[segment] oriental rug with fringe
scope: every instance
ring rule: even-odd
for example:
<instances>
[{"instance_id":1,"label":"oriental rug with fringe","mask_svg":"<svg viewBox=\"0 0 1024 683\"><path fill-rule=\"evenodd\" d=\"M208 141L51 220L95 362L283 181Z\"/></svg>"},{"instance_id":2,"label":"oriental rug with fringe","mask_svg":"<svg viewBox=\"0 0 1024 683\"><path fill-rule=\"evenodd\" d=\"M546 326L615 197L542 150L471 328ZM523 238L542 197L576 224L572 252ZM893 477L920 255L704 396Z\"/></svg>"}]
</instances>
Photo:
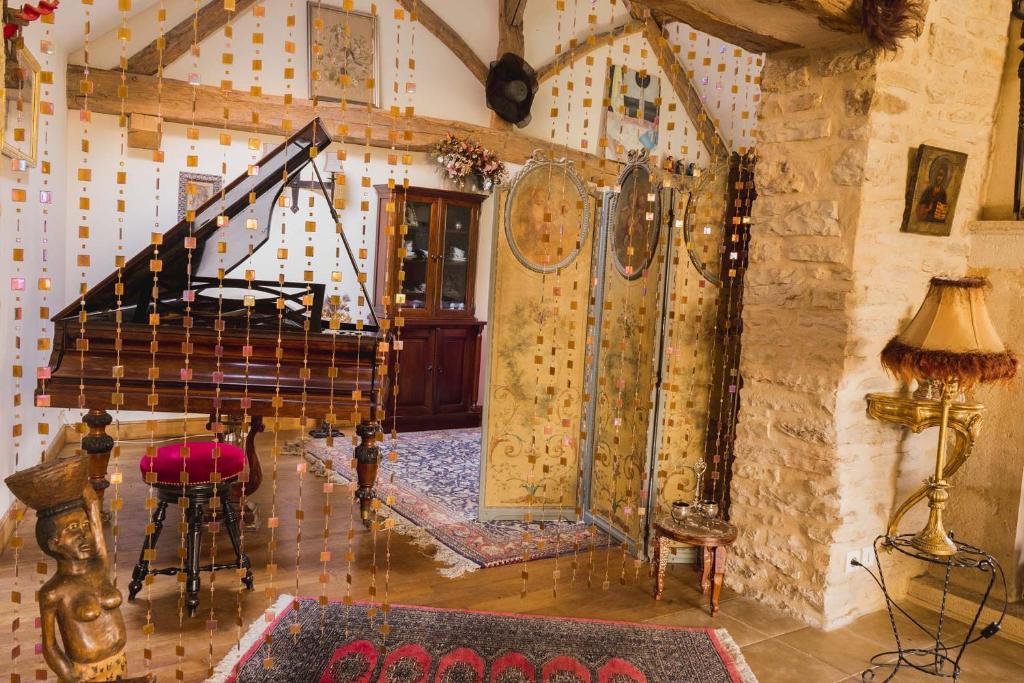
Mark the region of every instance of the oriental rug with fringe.
<instances>
[{"instance_id":1,"label":"oriental rug with fringe","mask_svg":"<svg viewBox=\"0 0 1024 683\"><path fill-rule=\"evenodd\" d=\"M482 522L478 520L480 475L480 428L403 433L399 437L395 462L383 456L377 480L377 493L381 500L393 499L390 510L397 513L395 531L411 537L414 544L432 550L434 558L446 564L441 574L452 577L481 568L575 553L587 554L592 547L605 547L609 540L607 535L586 525L569 521L530 523L511 521ZM325 440L305 439L301 447L313 473L340 483L349 483L356 477L351 465L352 447L347 439L340 438L329 448ZM289 451L297 454L301 448L298 441L289 444ZM324 464L331 461L330 471Z\"/></svg>"},{"instance_id":2,"label":"oriental rug with fringe","mask_svg":"<svg viewBox=\"0 0 1024 683\"><path fill-rule=\"evenodd\" d=\"M383 643L380 611L365 603L321 605L317 599L282 596L272 609L276 616L272 623L256 622L238 648L217 667L210 683L265 683L291 681L337 683L757 683L734 641L724 629L671 627L645 624L393 605L388 616L388 637Z\"/></svg>"}]
</instances>

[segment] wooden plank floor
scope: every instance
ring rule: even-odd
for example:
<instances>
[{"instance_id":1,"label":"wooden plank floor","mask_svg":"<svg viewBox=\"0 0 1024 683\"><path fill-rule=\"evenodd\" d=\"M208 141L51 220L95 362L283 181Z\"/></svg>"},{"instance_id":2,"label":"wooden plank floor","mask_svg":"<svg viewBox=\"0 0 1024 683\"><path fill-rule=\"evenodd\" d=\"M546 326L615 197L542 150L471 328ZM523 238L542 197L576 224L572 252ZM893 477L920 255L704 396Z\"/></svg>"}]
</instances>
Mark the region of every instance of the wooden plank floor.
<instances>
[{"instance_id":1,"label":"wooden plank floor","mask_svg":"<svg viewBox=\"0 0 1024 683\"><path fill-rule=\"evenodd\" d=\"M571 582L572 558L561 558L557 595L553 590L554 559L530 562L527 595L520 597L522 564L481 570L451 580L437 573L441 565L397 533L391 536L390 568L386 582L390 601L394 603L726 628L736 640L762 683L777 681L826 682L857 679L869 656L892 646L884 612L867 616L845 628L825 633L726 589L720 614L712 620L707 614L705 600L695 588L695 574L685 565L671 568L663 601L653 601L645 564L638 574L629 560L624 583L620 583L621 552L598 551L594 557L593 588L588 587L589 556L580 556L576 582ZM153 655L150 665L161 681L175 681L176 645L183 644L187 653L180 663L186 681L200 681L235 645L239 637L281 593L319 596L323 537L323 480L306 473L300 491L297 467L304 460L283 454L278 460L275 498L269 444L274 435L267 433L260 440L266 479L256 497L265 520L276 501L280 526L276 531L278 571L272 583L265 567L270 555L270 532L265 528L245 531L245 544L256 574L256 591L242 591L232 571L217 574L211 597L209 575L205 573L200 613L195 619L179 618L177 581L170 577L157 577L135 602L122 608L129 628L129 667L134 674L146 670L143 653L148 641L142 632L150 605L154 631L148 643ZM25 539L18 584L26 597L17 611L8 597L16 582L13 552L6 548L0 558L0 623L9 645L0 650L0 678L8 681L10 672L20 673L26 683L45 667L41 656L34 653L39 631L32 626L38 611L31 595L45 577L37 573L37 562L45 562L49 575L54 563L37 549L33 538L34 519L26 517L20 532ZM146 488L137 472L143 446L126 444L122 450L124 510L120 515L116 572L120 588L125 591L144 536ZM1024 669L1024 648L998 639L980 644L967 656L964 681L1017 680ZM327 589L332 600L344 596L350 508L348 492L337 486L330 496L332 508ZM358 600L367 598L375 538L357 522L355 528L354 594ZM172 505L157 554L159 566L175 563L179 538L175 522L179 510ZM378 597L385 591L385 540L382 533L376 540ZM17 635L23 652L13 664L10 658L10 622L19 615L22 625ZM601 590L606 560L611 580L610 590ZM293 513L301 505L306 514L300 531ZM225 533L218 533L218 550L230 548ZM207 630L211 603L217 629ZM281 442L297 433L280 434ZM902 674L897 680L918 680Z\"/></svg>"}]
</instances>

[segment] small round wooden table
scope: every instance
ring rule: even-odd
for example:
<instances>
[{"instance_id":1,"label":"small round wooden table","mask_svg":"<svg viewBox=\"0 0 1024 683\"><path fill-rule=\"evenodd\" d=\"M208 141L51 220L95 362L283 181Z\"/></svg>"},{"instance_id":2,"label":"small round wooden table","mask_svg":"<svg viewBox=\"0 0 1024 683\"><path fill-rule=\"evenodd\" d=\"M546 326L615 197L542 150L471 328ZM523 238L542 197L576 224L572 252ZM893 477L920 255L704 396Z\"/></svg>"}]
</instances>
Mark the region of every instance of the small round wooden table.
<instances>
[{"instance_id":1,"label":"small round wooden table","mask_svg":"<svg viewBox=\"0 0 1024 683\"><path fill-rule=\"evenodd\" d=\"M659 517L654 524L653 556L652 569L656 576L654 598L660 600L664 589L664 579L670 552L676 547L700 547L702 552L700 585L703 594L710 592L710 612L712 616L718 613L720 596L726 568L727 548L737 539L738 531L735 526L723 520L694 515L680 524L668 516Z\"/></svg>"}]
</instances>

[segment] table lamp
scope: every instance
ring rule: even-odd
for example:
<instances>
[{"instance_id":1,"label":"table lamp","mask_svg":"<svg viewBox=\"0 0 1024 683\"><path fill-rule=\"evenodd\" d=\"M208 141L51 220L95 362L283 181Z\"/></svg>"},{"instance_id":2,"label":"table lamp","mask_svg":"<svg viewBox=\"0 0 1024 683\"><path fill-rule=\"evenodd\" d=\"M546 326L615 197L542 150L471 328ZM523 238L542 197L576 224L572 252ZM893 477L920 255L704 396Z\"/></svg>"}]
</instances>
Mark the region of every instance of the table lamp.
<instances>
[{"instance_id":1,"label":"table lamp","mask_svg":"<svg viewBox=\"0 0 1024 683\"><path fill-rule=\"evenodd\" d=\"M939 557L955 555L957 550L943 524L943 511L949 496L945 473L950 410L957 398L976 384L1009 379L1016 374L1018 362L1016 354L1005 347L991 321L985 303L985 291L990 285L985 278L933 278L923 303L913 319L901 333L889 341L881 355L881 362L888 372L908 383L914 378L919 384L915 398L938 400L941 407L938 441L934 474L928 481L929 516L925 527L910 540L911 545L922 552Z\"/></svg>"}]
</instances>

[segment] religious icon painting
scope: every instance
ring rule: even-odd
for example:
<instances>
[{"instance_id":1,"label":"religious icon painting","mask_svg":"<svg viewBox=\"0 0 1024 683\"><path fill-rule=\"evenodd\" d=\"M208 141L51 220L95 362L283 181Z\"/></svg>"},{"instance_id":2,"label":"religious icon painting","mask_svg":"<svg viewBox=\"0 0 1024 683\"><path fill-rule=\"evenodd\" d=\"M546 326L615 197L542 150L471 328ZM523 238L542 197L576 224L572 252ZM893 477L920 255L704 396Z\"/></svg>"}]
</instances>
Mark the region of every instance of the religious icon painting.
<instances>
[{"instance_id":1,"label":"religious icon painting","mask_svg":"<svg viewBox=\"0 0 1024 683\"><path fill-rule=\"evenodd\" d=\"M570 265L577 256L581 245L587 238L590 221L590 201L584 184L566 160L546 160L533 158L512 182L505 208L505 234L513 254L522 265L535 272L546 273L554 272Z\"/></svg>"},{"instance_id":2,"label":"religious icon painting","mask_svg":"<svg viewBox=\"0 0 1024 683\"><path fill-rule=\"evenodd\" d=\"M310 95L315 91L319 100L336 102L345 101L351 104L369 104L379 107L379 62L377 17L371 14L345 10L309 1L307 5L309 77Z\"/></svg>"},{"instance_id":3,"label":"religious icon painting","mask_svg":"<svg viewBox=\"0 0 1024 683\"><path fill-rule=\"evenodd\" d=\"M603 137L607 139L606 158L624 162L628 161L628 151L642 147L650 151L655 149L658 139L661 93L659 76L618 65L611 65L608 69L605 93L608 104L605 110L603 125Z\"/></svg>"},{"instance_id":4,"label":"religious icon painting","mask_svg":"<svg viewBox=\"0 0 1024 683\"><path fill-rule=\"evenodd\" d=\"M906 204L901 231L911 233L936 236L950 236L956 206L965 172L967 157L965 153L920 144L915 158L911 165Z\"/></svg>"},{"instance_id":5,"label":"religious icon painting","mask_svg":"<svg viewBox=\"0 0 1024 683\"><path fill-rule=\"evenodd\" d=\"M647 163L648 155L646 149L628 154L631 162L623 172L619 182L620 191L614 202L611 214L611 249L615 270L629 281L638 278L648 267L657 249L661 219L661 196Z\"/></svg>"}]
</instances>

